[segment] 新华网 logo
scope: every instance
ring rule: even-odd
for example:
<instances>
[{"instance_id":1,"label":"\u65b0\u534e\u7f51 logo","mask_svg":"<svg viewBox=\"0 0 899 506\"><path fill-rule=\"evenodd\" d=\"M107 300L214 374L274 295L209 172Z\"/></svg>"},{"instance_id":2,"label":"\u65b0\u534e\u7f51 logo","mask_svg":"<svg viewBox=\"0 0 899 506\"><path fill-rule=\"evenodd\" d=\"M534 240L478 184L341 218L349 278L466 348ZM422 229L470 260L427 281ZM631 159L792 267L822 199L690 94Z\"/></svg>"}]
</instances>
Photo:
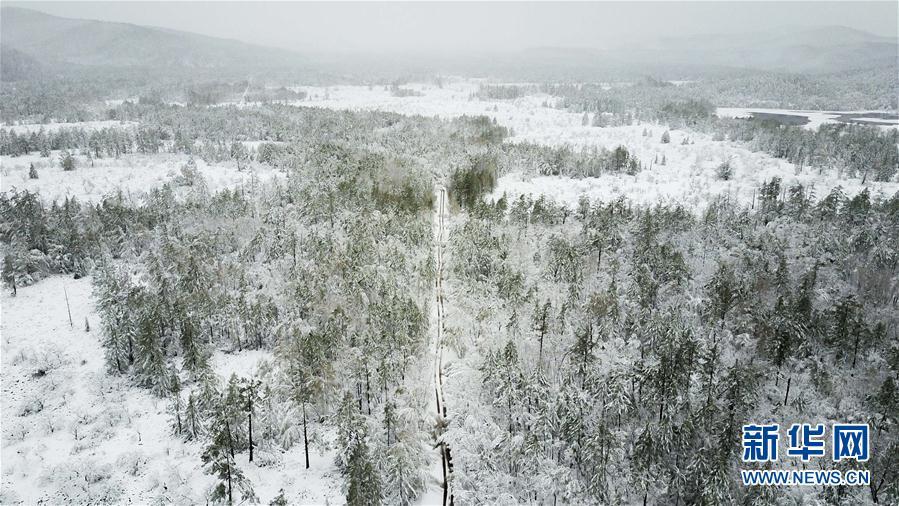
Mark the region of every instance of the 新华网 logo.
<instances>
[{"instance_id":1,"label":"\u65b0\u534e\u7f51 logo","mask_svg":"<svg viewBox=\"0 0 899 506\"><path fill-rule=\"evenodd\" d=\"M781 428L779 424L769 424L747 424L742 427L742 460L746 463L758 463L777 462L782 458L791 458L807 464L811 459L826 457L829 449L831 461L837 463L846 460L853 460L858 463L866 462L870 457L869 424L856 424L838 423L832 424L829 439L824 424L792 424L785 432L785 451L783 456L779 455L781 444ZM870 483L869 471L864 469L823 470L789 469L743 469L741 475L744 485L865 485Z\"/></svg>"}]
</instances>

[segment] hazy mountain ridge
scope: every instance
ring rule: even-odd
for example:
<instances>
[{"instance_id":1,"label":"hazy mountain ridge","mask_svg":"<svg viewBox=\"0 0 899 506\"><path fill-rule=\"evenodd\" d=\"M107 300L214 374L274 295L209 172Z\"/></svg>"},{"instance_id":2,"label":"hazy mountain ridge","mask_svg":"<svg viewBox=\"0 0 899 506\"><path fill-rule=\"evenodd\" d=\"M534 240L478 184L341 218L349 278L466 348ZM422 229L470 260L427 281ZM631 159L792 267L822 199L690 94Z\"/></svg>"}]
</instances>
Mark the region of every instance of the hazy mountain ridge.
<instances>
[{"instance_id":1,"label":"hazy mountain ridge","mask_svg":"<svg viewBox=\"0 0 899 506\"><path fill-rule=\"evenodd\" d=\"M656 45L637 51L640 58L649 60L654 57L665 56L670 62L683 63L705 62L710 65L720 65L762 70L802 73L826 73L883 67L896 67L899 42L895 37L885 37L842 26L827 26L811 29L786 28L777 30L743 34L723 34L701 35L683 38L664 38Z\"/></svg>"},{"instance_id":2,"label":"hazy mountain ridge","mask_svg":"<svg viewBox=\"0 0 899 506\"><path fill-rule=\"evenodd\" d=\"M622 44L615 48L600 49L543 47L503 53L493 53L487 47L482 54L446 57L410 58L384 55L375 59L400 73L430 71L466 73L484 67L512 75L531 76L534 66L543 68L536 74L579 79L621 77L657 73L669 78L715 74L743 69L795 73L832 73L850 70L896 67L899 43L895 37L885 37L842 26L827 26L813 29L786 28L754 33L700 35L662 39L654 43ZM2 7L2 45L22 52L44 65L62 64L99 65L118 67L153 67L216 68L242 66L250 68L271 67L294 68L312 61L339 72L343 62L372 60L372 55L312 56L303 57L290 51L179 31L121 23L64 18L16 7Z\"/></svg>"},{"instance_id":3,"label":"hazy mountain ridge","mask_svg":"<svg viewBox=\"0 0 899 506\"><path fill-rule=\"evenodd\" d=\"M185 32L120 23L64 18L15 7L2 7L1 45L20 51L45 64L71 64L128 67L136 66L155 67L175 65L179 66L205 68L237 65L255 67L296 65L299 61L299 56L287 50L258 46L237 41L211 37Z\"/></svg>"}]
</instances>

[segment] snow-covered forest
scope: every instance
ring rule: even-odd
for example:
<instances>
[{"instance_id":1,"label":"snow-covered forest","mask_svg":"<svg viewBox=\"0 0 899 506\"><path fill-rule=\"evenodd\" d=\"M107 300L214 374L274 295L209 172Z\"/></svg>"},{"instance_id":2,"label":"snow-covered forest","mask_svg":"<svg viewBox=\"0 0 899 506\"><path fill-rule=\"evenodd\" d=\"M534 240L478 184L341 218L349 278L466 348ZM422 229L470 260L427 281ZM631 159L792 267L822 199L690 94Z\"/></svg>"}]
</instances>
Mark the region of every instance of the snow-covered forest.
<instances>
[{"instance_id":1,"label":"snow-covered forest","mask_svg":"<svg viewBox=\"0 0 899 506\"><path fill-rule=\"evenodd\" d=\"M523 71L514 57L444 69L313 60L292 64L289 52L169 30L55 17L32 10L4 6L0 108L0 195L2 438L0 504L523 504L674 505L899 504L899 127L896 60L885 63L878 51L897 52L896 38L833 31L820 67L788 71L762 58L762 47L787 62L793 48L748 43L744 53L758 67L728 67L705 52L690 63L653 67L635 50L632 66L585 64L579 52ZM789 458L786 436L777 463L757 464L741 460L744 424L867 423L871 458L841 462ZM772 469L867 470L871 481L859 486L746 486L741 469ZM97 50L110 40L134 40L153 64L133 65L130 52ZM75 49L57 45L54 32L84 38ZM807 47L823 35L812 31L794 37ZM180 54L174 61L153 49L161 45Z\"/></svg>"}]
</instances>

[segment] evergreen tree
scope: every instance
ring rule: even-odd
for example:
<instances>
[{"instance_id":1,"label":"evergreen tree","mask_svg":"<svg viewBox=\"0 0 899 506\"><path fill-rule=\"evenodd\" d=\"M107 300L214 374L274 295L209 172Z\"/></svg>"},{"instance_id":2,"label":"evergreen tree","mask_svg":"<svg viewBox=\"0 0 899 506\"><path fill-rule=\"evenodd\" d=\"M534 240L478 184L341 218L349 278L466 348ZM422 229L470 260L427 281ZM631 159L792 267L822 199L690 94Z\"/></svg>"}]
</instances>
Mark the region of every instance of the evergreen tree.
<instances>
[{"instance_id":1,"label":"evergreen tree","mask_svg":"<svg viewBox=\"0 0 899 506\"><path fill-rule=\"evenodd\" d=\"M377 505L381 503L381 478L370 454L365 420L351 394L346 392L337 414L337 465L346 480L345 487L347 504L354 506L364 506Z\"/></svg>"},{"instance_id":2,"label":"evergreen tree","mask_svg":"<svg viewBox=\"0 0 899 506\"><path fill-rule=\"evenodd\" d=\"M38 173L33 163L30 164L29 173L29 179L35 180L39 178Z\"/></svg>"},{"instance_id":3,"label":"evergreen tree","mask_svg":"<svg viewBox=\"0 0 899 506\"><path fill-rule=\"evenodd\" d=\"M188 395L187 404L184 411L184 420L182 433L187 440L197 440L203 433L203 427L202 418L199 405L193 392Z\"/></svg>"},{"instance_id":4,"label":"evergreen tree","mask_svg":"<svg viewBox=\"0 0 899 506\"><path fill-rule=\"evenodd\" d=\"M715 274L706 286L706 289L709 295L708 309L713 318L720 321L723 328L725 318L731 309L737 304L741 297L739 285L732 266L727 263L720 263Z\"/></svg>"},{"instance_id":5,"label":"evergreen tree","mask_svg":"<svg viewBox=\"0 0 899 506\"><path fill-rule=\"evenodd\" d=\"M308 430L309 418L307 412L310 405L316 402L325 391L333 356L332 345L327 333L322 331L312 332L301 331L295 327L289 325L285 327L287 334L281 339L277 353L282 363L293 400L301 411L305 460L307 470L309 466L309 449Z\"/></svg>"},{"instance_id":6,"label":"evergreen tree","mask_svg":"<svg viewBox=\"0 0 899 506\"><path fill-rule=\"evenodd\" d=\"M184 420L183 414L184 410L181 395L181 384L177 374L173 373L171 381L171 399L172 425L173 430L176 435L183 435L185 431Z\"/></svg>"},{"instance_id":7,"label":"evergreen tree","mask_svg":"<svg viewBox=\"0 0 899 506\"><path fill-rule=\"evenodd\" d=\"M235 491L239 492L242 502L256 503L257 501L252 485L237 465L233 453L233 443L230 420L227 411L227 406L223 406L224 410L219 410L214 419L210 431L212 437L202 455L202 459L206 472L217 478L218 484L214 487L211 498L214 501L225 501L229 504L233 504Z\"/></svg>"},{"instance_id":8,"label":"evergreen tree","mask_svg":"<svg viewBox=\"0 0 899 506\"><path fill-rule=\"evenodd\" d=\"M235 142L231 144L230 151L230 158L236 162L238 170L242 170L246 167L250 160L250 154L245 145L241 142Z\"/></svg>"},{"instance_id":9,"label":"evergreen tree","mask_svg":"<svg viewBox=\"0 0 899 506\"><path fill-rule=\"evenodd\" d=\"M160 326L158 316L153 307L141 314L137 323L135 341L135 369L136 381L142 386L149 388L157 395L164 395L171 387L171 376L167 363L159 330Z\"/></svg>"},{"instance_id":10,"label":"evergreen tree","mask_svg":"<svg viewBox=\"0 0 899 506\"><path fill-rule=\"evenodd\" d=\"M426 463L422 457L423 453L415 441L408 441L403 437L387 448L387 459L385 472L386 492L385 502L405 506L412 505L425 488L427 474L421 471L426 468Z\"/></svg>"},{"instance_id":11,"label":"evergreen tree","mask_svg":"<svg viewBox=\"0 0 899 506\"><path fill-rule=\"evenodd\" d=\"M103 325L103 343L107 365L109 369L119 373L123 373L130 368L134 361L134 335L135 331L133 319L139 300L131 289L126 273L108 265L95 270L94 280L97 302Z\"/></svg>"},{"instance_id":12,"label":"evergreen tree","mask_svg":"<svg viewBox=\"0 0 899 506\"><path fill-rule=\"evenodd\" d=\"M285 497L285 493L283 489L280 489L278 495L270 501L269 506L288 506L288 503Z\"/></svg>"},{"instance_id":13,"label":"evergreen tree","mask_svg":"<svg viewBox=\"0 0 899 506\"><path fill-rule=\"evenodd\" d=\"M76 162L74 157L72 153L67 151L61 155L60 164L61 168L65 171L71 171L75 170L76 166Z\"/></svg>"},{"instance_id":14,"label":"evergreen tree","mask_svg":"<svg viewBox=\"0 0 899 506\"><path fill-rule=\"evenodd\" d=\"M253 378L248 379L244 378L240 383L241 402L247 415L247 434L249 453L249 461L252 462L254 454L253 427L253 423L255 410L261 400L260 391L260 386L261 382L257 379Z\"/></svg>"},{"instance_id":15,"label":"evergreen tree","mask_svg":"<svg viewBox=\"0 0 899 506\"><path fill-rule=\"evenodd\" d=\"M532 327L537 334L538 344L538 365L542 368L544 343L544 339L549 330L548 319L552 309L551 302L547 299L542 307L536 299L532 319Z\"/></svg>"}]
</instances>

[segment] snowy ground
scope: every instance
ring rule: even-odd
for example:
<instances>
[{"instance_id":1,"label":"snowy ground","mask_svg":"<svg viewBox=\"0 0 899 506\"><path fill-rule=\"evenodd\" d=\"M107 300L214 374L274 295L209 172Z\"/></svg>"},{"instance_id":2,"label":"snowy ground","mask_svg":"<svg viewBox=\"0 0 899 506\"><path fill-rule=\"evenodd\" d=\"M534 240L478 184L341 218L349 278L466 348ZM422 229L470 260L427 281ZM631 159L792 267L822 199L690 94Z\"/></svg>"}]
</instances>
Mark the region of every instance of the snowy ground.
<instances>
[{"instance_id":1,"label":"snowy ground","mask_svg":"<svg viewBox=\"0 0 899 506\"><path fill-rule=\"evenodd\" d=\"M846 194L853 195L867 187L873 195L891 196L899 190L899 182L868 182L863 186L860 179L841 178L836 171L805 166L801 171L793 164L760 152L750 151L739 143L727 141L714 141L708 135L672 130L670 144L663 144L658 140L665 128L657 125L630 126L598 129L591 127L572 126L558 133L535 138L536 142L552 145L569 145L577 147L602 146L609 148L622 144L643 161L647 168L633 176L625 174L606 174L598 178L575 179L566 177L546 176L532 177L518 172L501 176L491 198L498 198L505 193L512 199L522 194L543 194L569 206L575 206L581 196L607 201L623 196L635 202L649 204L660 202L678 203L695 210L701 210L714 196L725 194L742 203L750 203L756 198L759 186L774 177L780 177L786 187L798 182L813 190L818 198L825 196L834 187L841 186ZM726 182L717 177L716 170L723 161L729 161L733 170L732 178ZM667 164L648 163L664 156ZM681 145L687 136L694 144ZM644 128L652 135L643 137Z\"/></svg>"},{"instance_id":2,"label":"snowy ground","mask_svg":"<svg viewBox=\"0 0 899 506\"><path fill-rule=\"evenodd\" d=\"M576 148L625 146L647 165L664 154L668 165L655 164L635 176L608 174L598 178L534 177L514 171L500 178L493 197L497 198L505 192L514 197L523 193L543 194L573 206L583 194L595 199L613 199L623 195L638 202L677 201L697 210L714 195L727 194L744 203L751 202L761 183L777 176L787 185L799 182L812 188L820 198L838 185L850 196L867 187L874 194L892 195L899 190L898 182L860 184L860 180L842 178L834 168L804 167L801 172L793 164L760 152L752 152L740 143L712 140L711 136L692 132L671 130L671 144L662 144L659 139L667 126L650 124L600 128L583 125L583 115L545 106L556 102L559 98L544 94L534 94L510 100L482 100L475 96L483 80L446 80L442 87L432 84L408 84L401 87L416 91L418 96L396 97L384 86L299 87L309 98L296 104L337 109L390 111L403 114L448 117L467 115L486 115L512 130L511 142L528 142L554 146L571 146ZM729 159L734 169L733 178L727 182L716 178L715 167ZM839 113L808 113L814 126L834 119ZM747 111L719 108L719 114L739 115ZM692 144L680 144L688 136ZM651 134L644 138L643 130Z\"/></svg>"},{"instance_id":3,"label":"snowy ground","mask_svg":"<svg viewBox=\"0 0 899 506\"><path fill-rule=\"evenodd\" d=\"M74 280L67 276L54 276L30 287L20 289L16 298L3 291L2 301L2 403L3 411L1 504L60 504L73 503L202 504L214 479L202 472L200 445L173 436L166 403L106 371L89 278ZM280 456L280 462L264 467L246 462L246 455L238 455L238 461L262 503L266 504L283 488L290 504L342 503L341 481L331 452L312 451L310 470L304 470L302 446L297 446ZM215 363L223 377L252 367L260 357L254 351L238 354L216 356ZM70 304L73 326L69 324L66 296ZM85 332L85 317L91 323L91 332Z\"/></svg>"},{"instance_id":4,"label":"snowy ground","mask_svg":"<svg viewBox=\"0 0 899 506\"><path fill-rule=\"evenodd\" d=\"M126 194L142 193L182 175L181 169L188 161L187 155L171 154L145 155L137 154L124 155L119 158L93 159L93 166L84 156L76 156L77 168L73 171L63 171L59 163L59 152L53 152L49 158L41 158L37 152L17 157L0 156L0 191L5 192L13 188L38 192L45 201L75 196L82 201L96 201L109 194L121 190ZM257 166L239 172L232 162L210 165L195 157L198 172L203 176L210 191L236 187L249 182L255 177L264 180L274 176L275 172L266 166ZM33 162L40 178L34 180L28 178L29 168Z\"/></svg>"},{"instance_id":5,"label":"snowy ground","mask_svg":"<svg viewBox=\"0 0 899 506\"><path fill-rule=\"evenodd\" d=\"M13 131L18 135L25 133L39 132L42 128L47 133L56 131L62 128L83 129L87 131L101 130L110 127L136 126L137 122L110 120L63 123L54 122L43 124L19 124L8 126L0 126L0 129L5 129Z\"/></svg>"}]
</instances>

